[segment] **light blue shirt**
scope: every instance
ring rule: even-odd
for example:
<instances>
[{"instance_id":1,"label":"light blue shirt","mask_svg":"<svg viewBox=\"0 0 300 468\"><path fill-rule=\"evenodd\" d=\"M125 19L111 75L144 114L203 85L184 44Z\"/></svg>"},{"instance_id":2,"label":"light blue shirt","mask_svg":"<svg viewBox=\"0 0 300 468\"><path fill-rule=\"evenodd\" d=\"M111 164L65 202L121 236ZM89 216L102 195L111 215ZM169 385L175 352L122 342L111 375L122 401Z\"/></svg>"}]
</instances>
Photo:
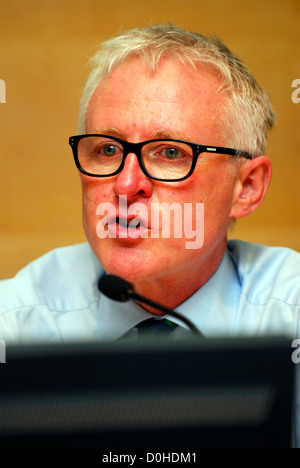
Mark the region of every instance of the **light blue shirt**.
<instances>
[{"instance_id":1,"label":"light blue shirt","mask_svg":"<svg viewBox=\"0 0 300 468\"><path fill-rule=\"evenodd\" d=\"M104 271L87 243L54 250L30 264L18 273L15 278L0 281L0 338L7 343L60 342L83 340L116 340L129 333L133 334L138 323L152 316L133 302L117 303L100 294L97 287L98 280ZM227 251L218 269L211 279L186 301L176 309L196 325L205 337L229 336L286 335L292 339L300 337L299 327L300 305L300 254L286 248L273 248L237 241L229 241ZM295 446L300 447L300 398L297 396ZM188 332L185 325L171 317L169 318L182 326L176 328L172 335L175 340ZM297 373L298 387L300 389L300 366Z\"/></svg>"},{"instance_id":2,"label":"light blue shirt","mask_svg":"<svg viewBox=\"0 0 300 468\"><path fill-rule=\"evenodd\" d=\"M142 321L152 316L133 302L117 303L100 294L97 287L98 280L104 271L87 243L54 250L30 264L18 273L15 278L0 281L0 338L7 342L46 342L86 340L117 340ZM300 306L300 253L284 248L274 248L237 241L229 241L227 251L218 269L211 279L186 301L175 309L191 320L206 337L245 335L280 335L285 334L293 338L300 338L299 326ZM180 326L181 334L186 326L177 321ZM178 328L173 336L180 334Z\"/></svg>"}]
</instances>

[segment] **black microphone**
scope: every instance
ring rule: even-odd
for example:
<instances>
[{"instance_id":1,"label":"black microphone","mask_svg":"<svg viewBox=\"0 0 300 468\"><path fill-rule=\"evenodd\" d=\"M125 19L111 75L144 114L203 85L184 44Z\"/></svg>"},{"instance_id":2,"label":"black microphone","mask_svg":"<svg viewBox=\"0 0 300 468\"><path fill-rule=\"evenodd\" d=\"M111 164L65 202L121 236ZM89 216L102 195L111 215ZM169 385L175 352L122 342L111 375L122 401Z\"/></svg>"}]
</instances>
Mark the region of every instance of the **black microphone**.
<instances>
[{"instance_id":1,"label":"black microphone","mask_svg":"<svg viewBox=\"0 0 300 468\"><path fill-rule=\"evenodd\" d=\"M197 328L191 321L179 313L147 298L136 293L132 287L131 284L122 278L112 275L103 275L100 279L98 283L98 287L99 291L109 298L116 301L122 302L126 302L132 299L150 306L156 308L164 313L174 317L186 324L189 328L195 335L202 336L201 332Z\"/></svg>"}]
</instances>

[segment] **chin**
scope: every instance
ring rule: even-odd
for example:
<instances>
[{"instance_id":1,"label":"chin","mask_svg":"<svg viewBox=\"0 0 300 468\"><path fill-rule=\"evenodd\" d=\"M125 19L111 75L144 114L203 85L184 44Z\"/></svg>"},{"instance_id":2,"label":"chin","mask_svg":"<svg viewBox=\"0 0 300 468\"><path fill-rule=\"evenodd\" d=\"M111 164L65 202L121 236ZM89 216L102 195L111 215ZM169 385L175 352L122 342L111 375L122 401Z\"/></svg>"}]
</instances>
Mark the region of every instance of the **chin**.
<instances>
[{"instance_id":1,"label":"chin","mask_svg":"<svg viewBox=\"0 0 300 468\"><path fill-rule=\"evenodd\" d=\"M139 249L119 247L114 249L106 249L102 248L95 253L101 264L107 273L121 277L130 282L136 282L148 280L156 276L157 274L157 265L153 264L153 255L149 252Z\"/></svg>"}]
</instances>

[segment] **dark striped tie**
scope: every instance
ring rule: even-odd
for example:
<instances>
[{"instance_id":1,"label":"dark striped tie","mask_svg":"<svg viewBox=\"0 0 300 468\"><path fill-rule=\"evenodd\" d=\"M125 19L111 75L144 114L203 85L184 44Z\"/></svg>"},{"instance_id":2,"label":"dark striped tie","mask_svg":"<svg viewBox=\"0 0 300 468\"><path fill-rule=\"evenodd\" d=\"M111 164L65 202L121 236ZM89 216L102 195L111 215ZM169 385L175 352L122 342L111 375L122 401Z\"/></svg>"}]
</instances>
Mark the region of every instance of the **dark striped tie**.
<instances>
[{"instance_id":1,"label":"dark striped tie","mask_svg":"<svg viewBox=\"0 0 300 468\"><path fill-rule=\"evenodd\" d=\"M165 337L169 335L176 329L178 325L166 319L159 319L151 318L137 325L138 333L138 337L150 336L154 337Z\"/></svg>"}]
</instances>

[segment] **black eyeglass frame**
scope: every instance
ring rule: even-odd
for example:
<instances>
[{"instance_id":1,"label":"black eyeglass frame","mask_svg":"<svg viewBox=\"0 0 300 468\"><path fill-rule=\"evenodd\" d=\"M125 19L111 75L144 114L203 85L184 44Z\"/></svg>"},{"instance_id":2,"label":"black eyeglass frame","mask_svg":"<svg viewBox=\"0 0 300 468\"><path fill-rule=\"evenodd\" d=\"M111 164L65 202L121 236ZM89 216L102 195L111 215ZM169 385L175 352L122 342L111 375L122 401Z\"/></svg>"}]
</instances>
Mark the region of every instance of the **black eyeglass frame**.
<instances>
[{"instance_id":1,"label":"black eyeglass frame","mask_svg":"<svg viewBox=\"0 0 300 468\"><path fill-rule=\"evenodd\" d=\"M224 147L206 146L182 140L168 139L169 138L159 139L154 139L136 143L131 143L109 135L101 134L83 134L81 135L76 135L69 137L69 145L71 146L75 163L79 171L87 176L101 178L108 177L112 177L120 173L123 169L125 164L125 160L128 154L132 153L136 155L141 169L147 177L153 180L164 182L179 182L188 179L193 173L195 169L199 155L205 152L212 154L222 154L243 157L251 160L254 158L247 152ZM192 165L188 174L182 178L172 179L165 179L157 178L149 174L143 163L142 156L142 148L147 144L154 142L160 142L158 141L181 143L188 145L193 150L193 158ZM123 157L118 170L111 174L106 175L98 174L93 174L86 171L80 164L78 156L78 144L80 140L88 137L104 137L115 141L122 145L123 149Z\"/></svg>"}]
</instances>

